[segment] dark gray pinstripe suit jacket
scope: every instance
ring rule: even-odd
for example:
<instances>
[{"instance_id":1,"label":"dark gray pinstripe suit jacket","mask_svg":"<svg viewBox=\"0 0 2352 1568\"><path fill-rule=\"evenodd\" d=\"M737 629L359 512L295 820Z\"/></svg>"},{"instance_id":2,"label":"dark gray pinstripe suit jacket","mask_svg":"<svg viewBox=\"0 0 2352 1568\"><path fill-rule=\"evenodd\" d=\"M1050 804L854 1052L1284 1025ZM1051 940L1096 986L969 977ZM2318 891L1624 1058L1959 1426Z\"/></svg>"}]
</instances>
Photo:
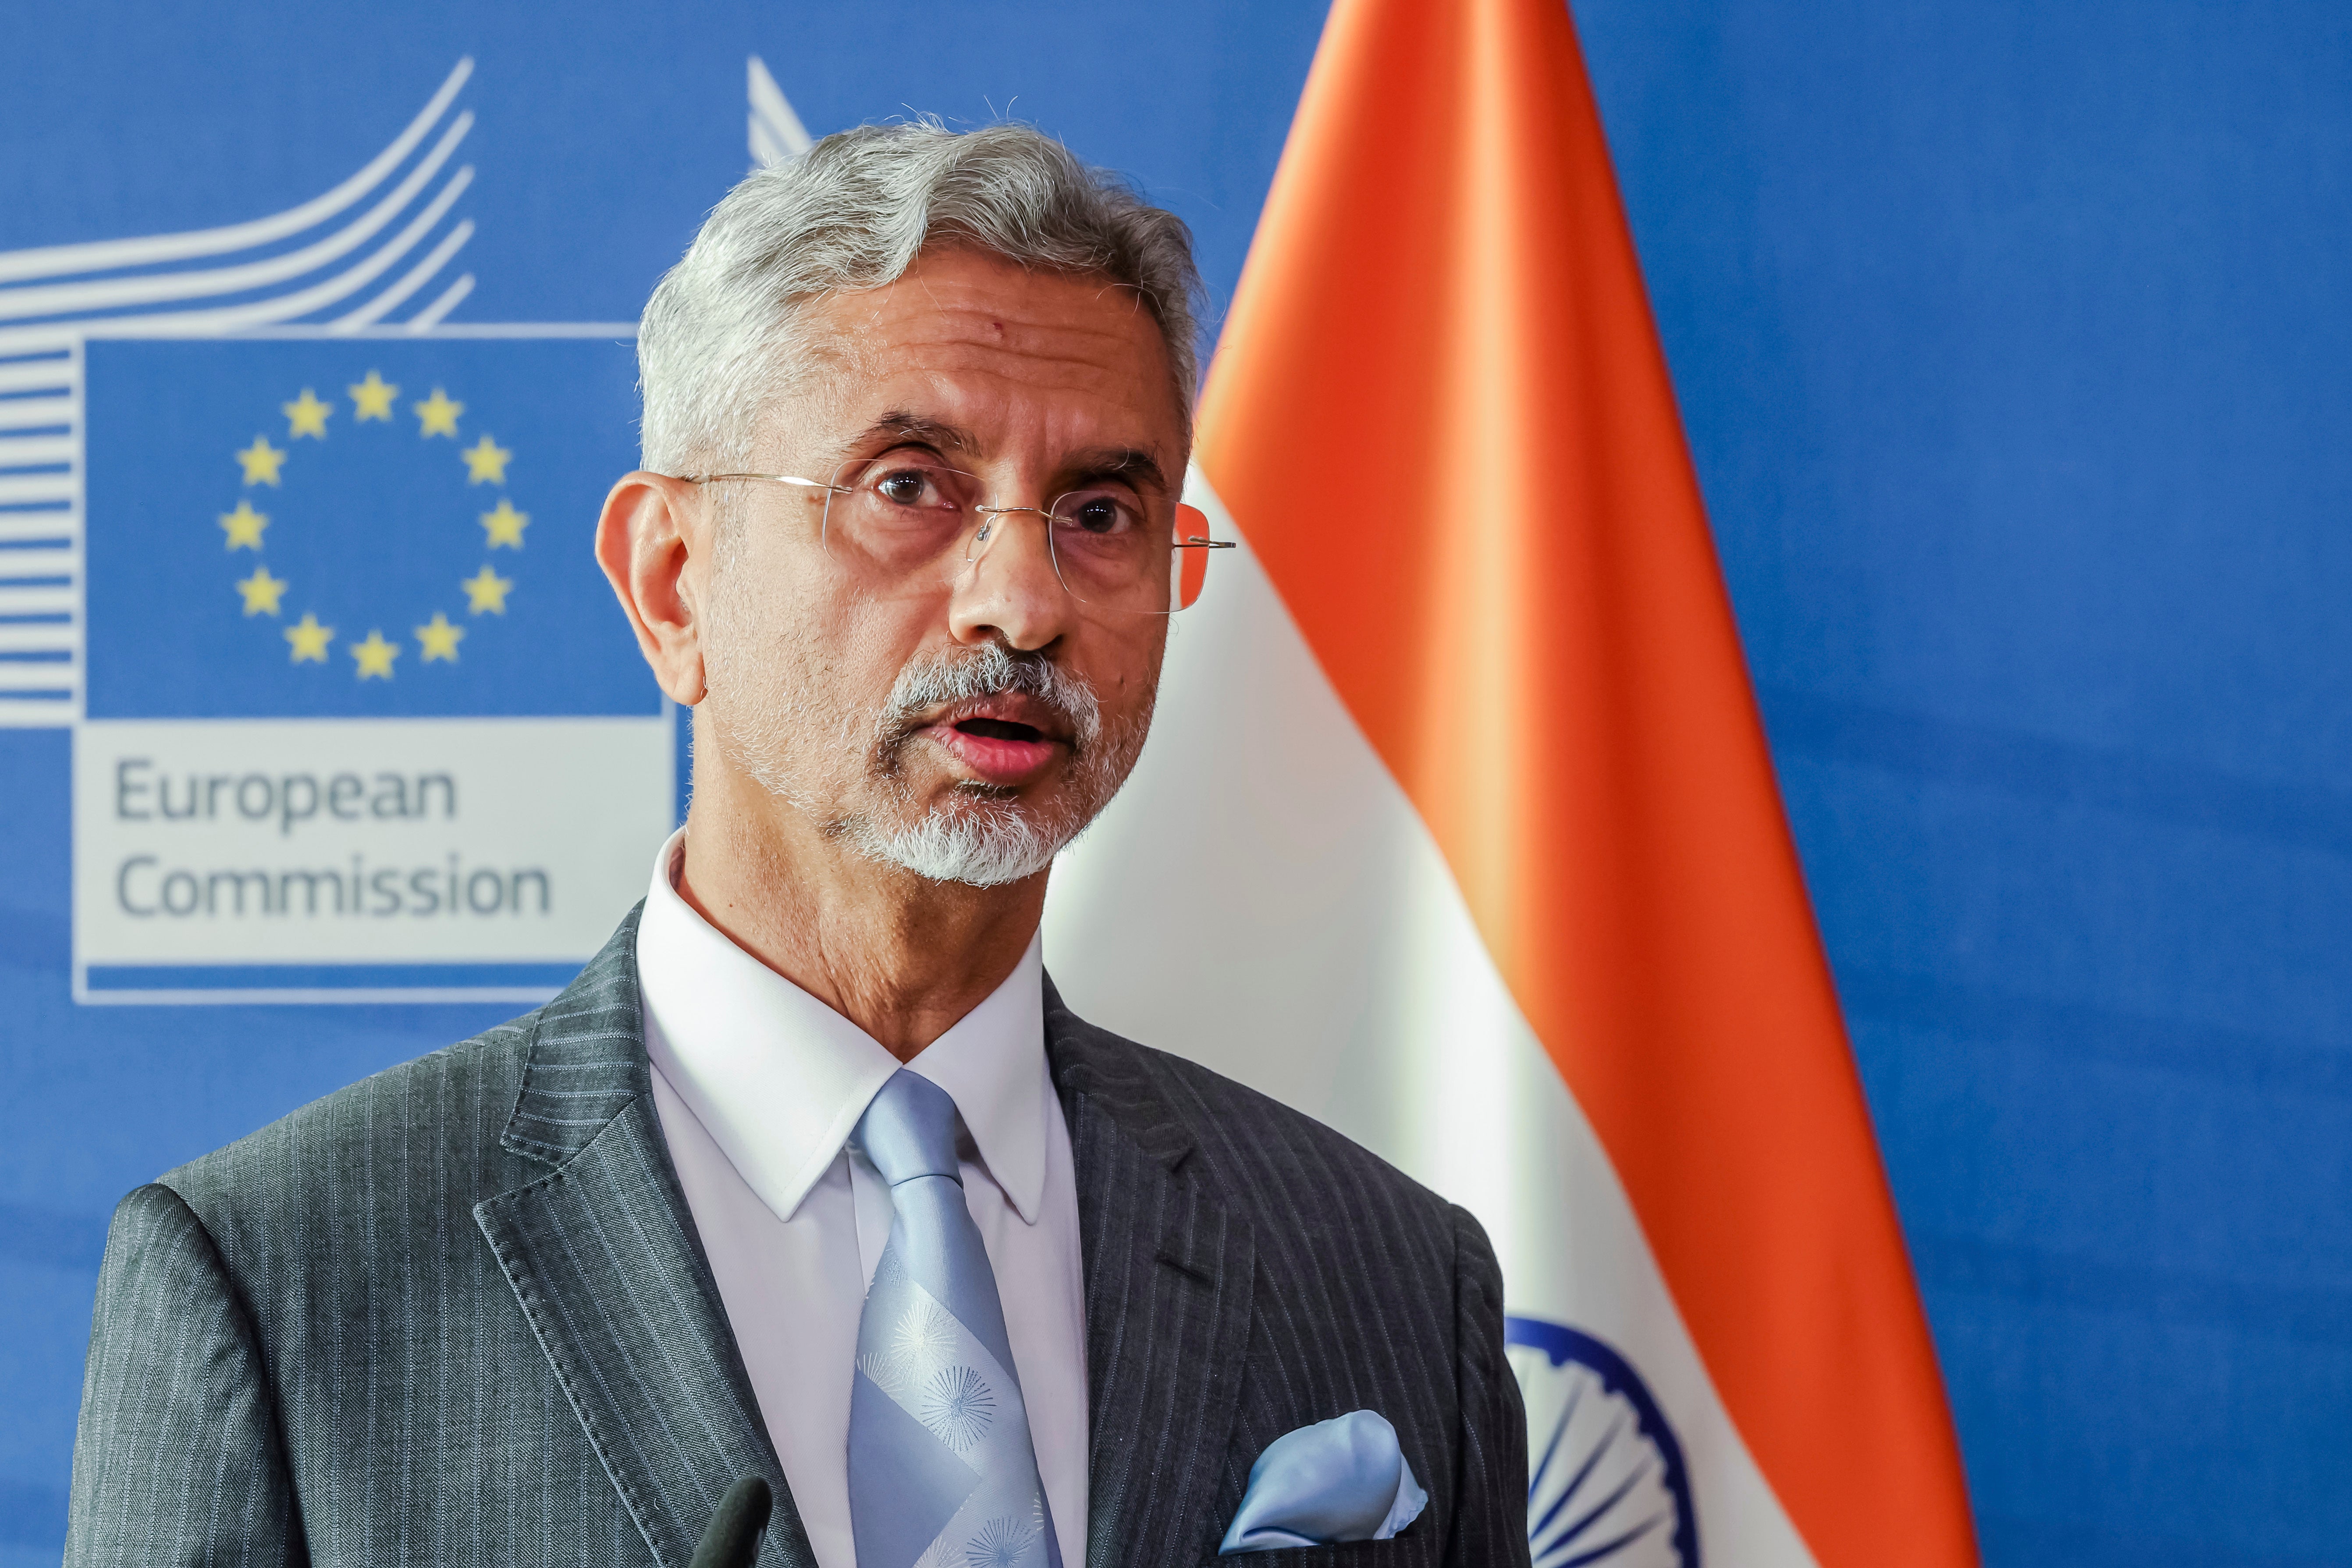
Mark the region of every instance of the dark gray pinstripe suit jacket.
<instances>
[{"instance_id":1,"label":"dark gray pinstripe suit jacket","mask_svg":"<svg viewBox=\"0 0 2352 1568\"><path fill-rule=\"evenodd\" d=\"M541 1010L340 1092L131 1194L116 1214L100 1278L74 1467L68 1563L79 1568L159 1568L165 1564L656 1564L682 1568L721 1494L740 1475L764 1475L779 1499L763 1568L814 1564L658 1129L636 995L633 916L571 987ZM1431 1498L1425 1515L1395 1542L1265 1553L1255 1567L1526 1563L1524 1417L1504 1352L1499 1273L1476 1222L1325 1128L1197 1067L1090 1027L1065 1009L1047 984L1048 1060L1073 1136L1080 1210L1091 1426L1089 1568L1208 1563L1263 1446L1295 1426L1365 1406L1387 1415Z\"/></svg>"}]
</instances>

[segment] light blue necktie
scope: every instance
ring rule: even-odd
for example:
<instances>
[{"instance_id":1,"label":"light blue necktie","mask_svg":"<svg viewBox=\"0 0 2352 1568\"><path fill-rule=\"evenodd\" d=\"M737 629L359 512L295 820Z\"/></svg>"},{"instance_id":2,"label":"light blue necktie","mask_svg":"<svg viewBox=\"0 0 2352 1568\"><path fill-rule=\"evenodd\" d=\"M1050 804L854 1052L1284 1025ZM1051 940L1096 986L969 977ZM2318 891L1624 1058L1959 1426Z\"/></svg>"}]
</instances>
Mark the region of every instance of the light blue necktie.
<instances>
[{"instance_id":1,"label":"light blue necktie","mask_svg":"<svg viewBox=\"0 0 2352 1568\"><path fill-rule=\"evenodd\" d=\"M957 1107L946 1090L902 1068L880 1090L859 1122L857 1140L891 1192L894 1219L861 1314L849 1429L848 1472L851 1516L858 1568L1058 1568L1061 1559L1046 1505L993 1272L965 1200L955 1143Z\"/></svg>"}]
</instances>

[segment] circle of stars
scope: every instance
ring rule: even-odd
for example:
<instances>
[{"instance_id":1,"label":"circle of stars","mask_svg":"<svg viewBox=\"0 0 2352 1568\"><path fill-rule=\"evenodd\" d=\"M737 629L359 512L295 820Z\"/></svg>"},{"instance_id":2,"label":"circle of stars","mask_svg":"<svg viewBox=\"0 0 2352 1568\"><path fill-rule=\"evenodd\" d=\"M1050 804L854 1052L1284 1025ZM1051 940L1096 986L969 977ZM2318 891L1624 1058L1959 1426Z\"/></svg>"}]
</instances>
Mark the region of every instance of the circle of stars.
<instances>
[{"instance_id":1,"label":"circle of stars","mask_svg":"<svg viewBox=\"0 0 2352 1568\"><path fill-rule=\"evenodd\" d=\"M320 398L314 387L303 386L296 397L278 405L286 423L285 447L274 446L268 433L256 434L250 445L234 453L245 492L278 488L295 444L306 438L324 443L340 405ZM362 380L346 386L352 427L374 422L397 426L396 403L402 389L371 367ZM270 516L254 506L254 493L244 493L231 510L217 515L226 551L263 554ZM290 583L257 558L250 574L235 582L245 616L282 617ZM445 437L457 445L466 405L437 384L409 405L423 441ZM346 641L357 680L392 681L405 643L386 638L381 627L370 627L364 638ZM314 610L305 609L299 621L282 629L291 664L328 666L339 628L320 623ZM421 665L457 664L467 628L437 610L428 623L411 628ZM485 556L499 549L522 550L530 516L501 493L493 508L479 514ZM471 447L457 447L469 484L503 487L513 453L484 431ZM514 580L500 576L487 559L476 574L456 584L467 596L467 616L504 615Z\"/></svg>"}]
</instances>

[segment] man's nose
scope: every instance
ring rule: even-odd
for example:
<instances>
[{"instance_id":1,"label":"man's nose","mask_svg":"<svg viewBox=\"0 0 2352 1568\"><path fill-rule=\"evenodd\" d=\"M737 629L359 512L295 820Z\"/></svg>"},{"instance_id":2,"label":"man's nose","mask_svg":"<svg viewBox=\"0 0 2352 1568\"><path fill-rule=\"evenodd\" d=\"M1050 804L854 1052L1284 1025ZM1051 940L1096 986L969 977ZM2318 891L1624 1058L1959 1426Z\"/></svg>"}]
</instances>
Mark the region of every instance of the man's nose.
<instances>
[{"instance_id":1,"label":"man's nose","mask_svg":"<svg viewBox=\"0 0 2352 1568\"><path fill-rule=\"evenodd\" d=\"M977 643L999 637L1013 649L1026 651L1045 647L1064 633L1075 607L1059 578L1051 555L1050 520L1043 511L1019 508L984 512L971 546L966 570L959 580L950 605L950 632L960 642Z\"/></svg>"}]
</instances>

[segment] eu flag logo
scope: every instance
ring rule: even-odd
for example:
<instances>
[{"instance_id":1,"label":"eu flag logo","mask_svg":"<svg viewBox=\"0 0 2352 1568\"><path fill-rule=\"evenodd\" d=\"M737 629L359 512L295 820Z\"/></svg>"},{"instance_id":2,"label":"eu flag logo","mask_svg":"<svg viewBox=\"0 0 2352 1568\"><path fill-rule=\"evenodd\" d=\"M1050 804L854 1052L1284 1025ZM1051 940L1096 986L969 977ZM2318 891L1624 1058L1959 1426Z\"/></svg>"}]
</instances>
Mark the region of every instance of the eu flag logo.
<instances>
[{"instance_id":1,"label":"eu flag logo","mask_svg":"<svg viewBox=\"0 0 2352 1568\"><path fill-rule=\"evenodd\" d=\"M657 713L659 700L588 551L605 487L634 465L634 353L608 341L366 341L93 342L88 347L89 712L93 717L536 715Z\"/></svg>"},{"instance_id":2,"label":"eu flag logo","mask_svg":"<svg viewBox=\"0 0 2352 1568\"><path fill-rule=\"evenodd\" d=\"M673 812L674 728L589 549L605 489L635 463L633 345L596 339L312 337L92 342L87 352L87 711L76 741L76 977L83 1000L544 995L592 953L637 894Z\"/></svg>"}]
</instances>

